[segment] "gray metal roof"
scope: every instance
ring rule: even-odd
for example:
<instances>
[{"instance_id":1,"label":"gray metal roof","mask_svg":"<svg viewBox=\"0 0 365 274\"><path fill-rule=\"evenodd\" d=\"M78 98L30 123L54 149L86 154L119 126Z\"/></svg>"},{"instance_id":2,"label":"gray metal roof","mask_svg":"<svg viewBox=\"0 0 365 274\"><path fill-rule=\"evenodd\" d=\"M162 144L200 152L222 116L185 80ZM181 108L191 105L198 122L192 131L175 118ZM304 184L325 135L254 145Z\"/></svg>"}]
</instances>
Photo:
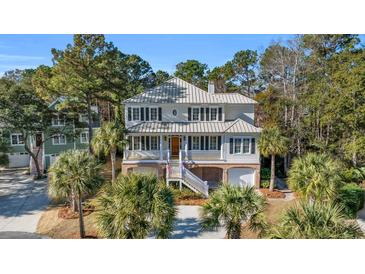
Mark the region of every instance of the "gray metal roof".
<instances>
[{"instance_id":1,"label":"gray metal roof","mask_svg":"<svg viewBox=\"0 0 365 274\"><path fill-rule=\"evenodd\" d=\"M227 133L257 133L261 132L261 128L256 127L240 119L234 121L222 122L143 122L136 125L132 126L127 129L129 133Z\"/></svg>"},{"instance_id":2,"label":"gray metal roof","mask_svg":"<svg viewBox=\"0 0 365 274\"><path fill-rule=\"evenodd\" d=\"M145 90L146 91L124 101L124 103L156 103L160 104L165 103L177 103L200 104L204 103L215 104L223 103L234 104L253 104L258 103L252 99L237 93L215 93L211 94L179 78L175 77L154 88Z\"/></svg>"}]
</instances>

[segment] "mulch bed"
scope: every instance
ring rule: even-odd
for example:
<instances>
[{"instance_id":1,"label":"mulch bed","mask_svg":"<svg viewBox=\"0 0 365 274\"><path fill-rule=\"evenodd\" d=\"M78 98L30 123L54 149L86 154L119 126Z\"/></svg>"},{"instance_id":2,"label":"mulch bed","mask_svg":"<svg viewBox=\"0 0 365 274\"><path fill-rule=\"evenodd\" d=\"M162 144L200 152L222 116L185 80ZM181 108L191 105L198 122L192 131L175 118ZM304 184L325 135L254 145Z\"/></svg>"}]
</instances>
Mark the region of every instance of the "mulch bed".
<instances>
[{"instance_id":1,"label":"mulch bed","mask_svg":"<svg viewBox=\"0 0 365 274\"><path fill-rule=\"evenodd\" d=\"M261 188L259 189L262 194L264 194L267 198L280 199L285 198L285 193L279 191L274 189L273 191L269 191L269 189L265 188Z\"/></svg>"},{"instance_id":2,"label":"mulch bed","mask_svg":"<svg viewBox=\"0 0 365 274\"><path fill-rule=\"evenodd\" d=\"M176 205L192 205L201 206L207 202L207 199L178 199L175 201Z\"/></svg>"},{"instance_id":3,"label":"mulch bed","mask_svg":"<svg viewBox=\"0 0 365 274\"><path fill-rule=\"evenodd\" d=\"M79 216L78 212L75 212L68 207L63 207L58 210L58 217L64 219L75 219L79 217ZM83 215L86 216L94 212L94 208L93 207L89 207L87 208L83 208Z\"/></svg>"}]
</instances>

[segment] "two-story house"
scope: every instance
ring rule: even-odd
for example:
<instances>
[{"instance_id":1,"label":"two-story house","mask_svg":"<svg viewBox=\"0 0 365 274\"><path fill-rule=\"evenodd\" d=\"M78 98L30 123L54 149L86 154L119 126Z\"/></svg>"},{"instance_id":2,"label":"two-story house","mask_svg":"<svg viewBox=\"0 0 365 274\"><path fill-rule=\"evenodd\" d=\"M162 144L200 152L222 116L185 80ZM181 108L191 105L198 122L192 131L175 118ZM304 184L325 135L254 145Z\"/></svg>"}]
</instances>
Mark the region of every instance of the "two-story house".
<instances>
[{"instance_id":1,"label":"two-story house","mask_svg":"<svg viewBox=\"0 0 365 274\"><path fill-rule=\"evenodd\" d=\"M28 138L28 140L24 140L22 133L18 132L10 132L6 130L2 130L2 134L3 138L7 139L11 151L8 153L9 161L9 167L30 167L31 173L35 172L35 166L29 154L24 147L24 142L28 142L29 146L34 153L38 155L38 161L41 170L47 170L57 157L61 153L67 150L74 149L87 149L89 142L89 134L87 126L88 118L86 114L80 114L75 117L71 117L67 112L57 112L56 109L58 104L63 101L62 96L49 105L49 108L55 110L56 113L52 119L48 130L36 133ZM93 121L92 126L94 130L100 127L100 121L98 113L98 109L95 105L93 108ZM57 132L57 134L52 134L52 132Z\"/></svg>"},{"instance_id":2,"label":"two-story house","mask_svg":"<svg viewBox=\"0 0 365 274\"><path fill-rule=\"evenodd\" d=\"M125 107L125 123L128 133L129 144L124 153L122 168L123 175L129 172L152 173L167 179L167 183L175 181L207 196L209 187L216 186L218 182L240 185L259 186L260 176L260 156L257 146L257 142L261 129L254 125L254 115L255 101L238 93L214 93L214 85L209 84L208 91L203 90L185 81L175 77L156 87L148 90L124 101Z\"/></svg>"}]
</instances>

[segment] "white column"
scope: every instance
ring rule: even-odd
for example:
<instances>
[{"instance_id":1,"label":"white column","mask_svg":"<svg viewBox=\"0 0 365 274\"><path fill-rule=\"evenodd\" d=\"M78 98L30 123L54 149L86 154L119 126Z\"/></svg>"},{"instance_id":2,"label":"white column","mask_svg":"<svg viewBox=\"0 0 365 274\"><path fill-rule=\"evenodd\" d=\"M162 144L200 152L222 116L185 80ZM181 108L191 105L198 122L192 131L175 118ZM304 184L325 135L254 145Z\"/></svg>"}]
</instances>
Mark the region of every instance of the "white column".
<instances>
[{"instance_id":1,"label":"white column","mask_svg":"<svg viewBox=\"0 0 365 274\"><path fill-rule=\"evenodd\" d=\"M123 160L126 160L127 158L127 150L128 152L130 145L128 141L123 151ZM128 140L128 136L125 136L125 140Z\"/></svg>"},{"instance_id":2,"label":"white column","mask_svg":"<svg viewBox=\"0 0 365 274\"><path fill-rule=\"evenodd\" d=\"M225 135L221 136L221 149L220 147L221 151L220 158L222 160L224 160L224 148L225 140L225 136L223 136Z\"/></svg>"},{"instance_id":3,"label":"white column","mask_svg":"<svg viewBox=\"0 0 365 274\"><path fill-rule=\"evenodd\" d=\"M160 135L160 160L163 160L163 137L164 136Z\"/></svg>"},{"instance_id":4,"label":"white column","mask_svg":"<svg viewBox=\"0 0 365 274\"><path fill-rule=\"evenodd\" d=\"M185 145L184 143L185 147L184 146L185 153L185 160L188 160L188 136L185 136Z\"/></svg>"}]
</instances>

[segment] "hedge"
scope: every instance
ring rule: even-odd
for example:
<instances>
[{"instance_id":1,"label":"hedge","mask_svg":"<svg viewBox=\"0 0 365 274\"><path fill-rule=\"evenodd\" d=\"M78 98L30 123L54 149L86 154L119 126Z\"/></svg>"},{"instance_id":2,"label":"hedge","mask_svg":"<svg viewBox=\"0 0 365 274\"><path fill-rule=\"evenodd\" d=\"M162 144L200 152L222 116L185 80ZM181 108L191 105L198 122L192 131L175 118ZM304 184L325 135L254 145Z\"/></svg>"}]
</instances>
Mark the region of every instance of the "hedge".
<instances>
[{"instance_id":1,"label":"hedge","mask_svg":"<svg viewBox=\"0 0 365 274\"><path fill-rule=\"evenodd\" d=\"M0 152L0 166L7 166L9 163L9 159L7 154L1 154Z\"/></svg>"}]
</instances>

